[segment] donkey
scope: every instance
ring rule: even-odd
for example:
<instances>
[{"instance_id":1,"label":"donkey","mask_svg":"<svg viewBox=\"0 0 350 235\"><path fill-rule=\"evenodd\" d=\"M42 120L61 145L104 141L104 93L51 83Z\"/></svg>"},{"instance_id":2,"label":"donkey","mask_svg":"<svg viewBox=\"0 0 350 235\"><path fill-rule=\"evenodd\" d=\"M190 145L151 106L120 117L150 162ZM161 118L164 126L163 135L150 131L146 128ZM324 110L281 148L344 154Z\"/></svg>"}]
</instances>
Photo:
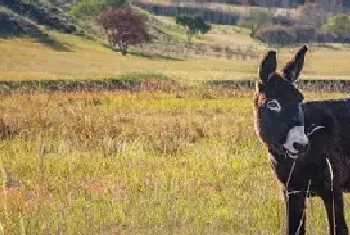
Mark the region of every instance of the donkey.
<instances>
[{"instance_id":1,"label":"donkey","mask_svg":"<svg viewBox=\"0 0 350 235\"><path fill-rule=\"evenodd\" d=\"M303 102L303 94L293 85L303 68L304 58L309 48L305 44L296 54L294 58L286 64L281 73L276 73L276 51L269 51L263 59L259 67L258 78L254 100L255 127L258 136L269 152L272 167L278 179L283 185L287 218L286 235L302 235L306 233L305 227L306 215L306 197L320 196L325 206L331 235L343 235L348 234L348 228L344 216L343 192L350 191L350 99L329 100L323 101Z\"/></svg>"}]
</instances>

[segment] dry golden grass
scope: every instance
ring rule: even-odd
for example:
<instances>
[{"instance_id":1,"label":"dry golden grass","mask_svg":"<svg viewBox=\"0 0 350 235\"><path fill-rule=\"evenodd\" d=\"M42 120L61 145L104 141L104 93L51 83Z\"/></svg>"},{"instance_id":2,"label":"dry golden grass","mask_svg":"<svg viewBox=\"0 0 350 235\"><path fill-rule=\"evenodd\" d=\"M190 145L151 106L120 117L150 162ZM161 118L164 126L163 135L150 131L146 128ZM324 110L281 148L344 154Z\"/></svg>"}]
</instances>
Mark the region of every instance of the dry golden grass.
<instances>
[{"instance_id":1,"label":"dry golden grass","mask_svg":"<svg viewBox=\"0 0 350 235\"><path fill-rule=\"evenodd\" d=\"M30 40L20 39L14 40L0 40L0 60L2 61L0 69L0 80L35 79L80 79L116 77L121 74L138 71L139 72L160 72L175 78L194 80L223 79L235 79L234 74L246 76L247 71L254 71L254 64L250 62L217 60L213 59L192 59L180 61L176 60L156 59L151 59L129 55L128 57L123 57L118 53L110 51L97 44L90 47L81 48L80 45L84 45L87 40L73 41L69 41L69 51L56 51L43 45ZM74 36L74 40L78 40Z\"/></svg>"},{"instance_id":2,"label":"dry golden grass","mask_svg":"<svg viewBox=\"0 0 350 235\"><path fill-rule=\"evenodd\" d=\"M0 39L0 80L55 79L87 79L116 78L122 74L134 72L145 73L162 73L176 79L191 80L220 80L249 79L255 77L259 60L255 59L247 60L231 60L211 58L204 58L200 59L188 58L181 60L158 58L150 58L131 55L123 57L118 52L113 52L96 42L69 35L64 35L50 32L65 50L56 50L49 46L29 39ZM349 49L342 47L338 49L315 47L313 51L309 53L306 62L303 78L314 78L318 79L329 78L349 78L350 70L350 53ZM212 41L219 43L221 33L224 29L220 26L214 33L202 37L207 42ZM280 68L286 60L293 56L295 50L283 49L280 52ZM222 44L233 42L236 29L231 28L222 38ZM243 42L245 37L243 32L237 45Z\"/></svg>"},{"instance_id":3,"label":"dry golden grass","mask_svg":"<svg viewBox=\"0 0 350 235\"><path fill-rule=\"evenodd\" d=\"M32 235L60 234L64 235L87 234L91 235L120 234L130 235L135 234L243 234L281 234L284 226L284 206L280 189L269 165L265 150L257 140L253 129L251 92L247 93L227 90L191 90L179 94L158 92L124 93L67 93L19 95L3 97L0 102L4 125L15 128L19 135L0 141L0 234L25 234ZM309 211L308 227L312 234L326 234L325 214L319 199L313 199ZM323 93L319 94L307 94L308 98L344 97L342 94Z\"/></svg>"}]
</instances>

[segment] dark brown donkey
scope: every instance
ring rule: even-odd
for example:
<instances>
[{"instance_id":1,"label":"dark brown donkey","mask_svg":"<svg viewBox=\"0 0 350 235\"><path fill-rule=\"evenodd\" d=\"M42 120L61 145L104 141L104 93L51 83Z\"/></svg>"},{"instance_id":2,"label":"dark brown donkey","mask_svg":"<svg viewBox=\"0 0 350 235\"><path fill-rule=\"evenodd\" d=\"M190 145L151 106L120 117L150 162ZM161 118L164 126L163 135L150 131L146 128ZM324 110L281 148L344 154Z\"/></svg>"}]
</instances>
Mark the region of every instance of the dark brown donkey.
<instances>
[{"instance_id":1,"label":"dark brown donkey","mask_svg":"<svg viewBox=\"0 0 350 235\"><path fill-rule=\"evenodd\" d=\"M259 70L259 74L254 101L255 121L257 134L267 147L272 162L272 166L279 180L284 186L284 191L287 215L287 234L292 235L297 234L301 235L305 234L305 221L306 217L305 210L306 205L305 201L308 196L320 196L324 202L329 222L330 234L335 235L341 235L348 234L348 229L344 217L343 192L350 191L350 99L303 102L303 94L292 84L298 79L303 66L305 54L308 50L306 45L299 49L292 61L288 62L280 74L276 72L276 52L269 51L262 61Z\"/></svg>"}]
</instances>

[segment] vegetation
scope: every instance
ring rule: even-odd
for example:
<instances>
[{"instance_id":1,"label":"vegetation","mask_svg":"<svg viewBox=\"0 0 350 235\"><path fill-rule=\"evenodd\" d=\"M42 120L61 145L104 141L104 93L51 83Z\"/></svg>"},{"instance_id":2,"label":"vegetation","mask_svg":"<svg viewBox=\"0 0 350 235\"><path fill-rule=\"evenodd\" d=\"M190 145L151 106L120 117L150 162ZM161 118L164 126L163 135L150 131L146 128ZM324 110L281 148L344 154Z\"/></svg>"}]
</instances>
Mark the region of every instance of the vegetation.
<instances>
[{"instance_id":1,"label":"vegetation","mask_svg":"<svg viewBox=\"0 0 350 235\"><path fill-rule=\"evenodd\" d=\"M270 16L265 12L261 12L254 16L249 18L250 19L245 19L240 21L239 24L241 26L249 28L251 31L251 35L253 38L256 34L257 30L258 30L262 27L268 25L270 25L272 20Z\"/></svg>"},{"instance_id":2,"label":"vegetation","mask_svg":"<svg viewBox=\"0 0 350 235\"><path fill-rule=\"evenodd\" d=\"M273 25L271 26L265 26L258 29L255 34L255 37L263 42L270 44L278 44L283 45L301 43L306 43L313 42L317 40L320 40L318 34L313 26L303 26L299 25L293 26Z\"/></svg>"},{"instance_id":3,"label":"vegetation","mask_svg":"<svg viewBox=\"0 0 350 235\"><path fill-rule=\"evenodd\" d=\"M161 73L173 79L178 79L194 81L199 80L217 80L250 79L256 76L256 68L259 57L246 60L235 59L229 60L211 57L185 58L180 54L178 58L166 57L157 54L153 56L152 52L142 55L135 53L132 47L131 52L126 58L94 41L75 36L51 32L50 35L55 43L49 44L39 42L34 39L0 39L0 61L2 61L0 68L0 80L56 79L82 79L117 78L122 75L136 72L140 74ZM333 79L338 78L349 79L350 49L341 45L330 45L330 48L314 47L308 58L305 72L303 78L310 78L321 79L328 78ZM228 28L220 27L206 36L207 40L221 42L244 48L249 37L234 33L234 29L226 34L221 32ZM281 61L287 61L293 54L293 49L280 49ZM237 37L236 41L231 37Z\"/></svg>"},{"instance_id":4,"label":"vegetation","mask_svg":"<svg viewBox=\"0 0 350 235\"><path fill-rule=\"evenodd\" d=\"M137 13L130 7L123 7L125 8L113 9L107 10L100 13L98 21L103 27L108 37L109 44L114 47L118 45L123 56L127 55L127 50L129 45L133 45L148 42L151 40L146 24L147 19L146 16Z\"/></svg>"},{"instance_id":5,"label":"vegetation","mask_svg":"<svg viewBox=\"0 0 350 235\"><path fill-rule=\"evenodd\" d=\"M105 10L109 8L118 8L124 6L127 1L128 0L82 0L71 9L71 14L79 18L85 18L93 16L97 16L100 12Z\"/></svg>"},{"instance_id":6,"label":"vegetation","mask_svg":"<svg viewBox=\"0 0 350 235\"><path fill-rule=\"evenodd\" d=\"M339 15L334 16L330 18L329 18L328 22L323 27L323 29L332 34L336 35L338 41L341 42L345 42L349 43L350 41L350 19L348 15L341 14Z\"/></svg>"},{"instance_id":7,"label":"vegetation","mask_svg":"<svg viewBox=\"0 0 350 235\"><path fill-rule=\"evenodd\" d=\"M0 102L3 118L2 132L5 126L17 132L14 137L7 135L1 142L0 166L1 198L0 210L1 234L175 234L273 234L282 233L284 224L284 207L280 190L270 168L265 150L259 144L254 132L251 111L251 93L228 90L196 90L171 93L154 92L126 93L33 94L3 97ZM316 234L325 234L326 228L325 216L320 200L312 199L308 208L310 215L307 226ZM333 97L342 95L321 93L315 96L309 93L308 97Z\"/></svg>"},{"instance_id":8,"label":"vegetation","mask_svg":"<svg viewBox=\"0 0 350 235\"><path fill-rule=\"evenodd\" d=\"M4 0L2 2L2 6L6 7L5 13L9 12L8 16L15 14L15 16L7 23L7 27L12 24L13 31L19 30L26 34L27 25L33 25L38 28L40 27L36 25L44 25L51 29L57 30L64 33L70 34L77 33L77 26L73 24L74 20L66 15L60 8L54 7L49 4L47 5L42 3L38 1ZM38 37L41 35L36 35L34 36Z\"/></svg>"},{"instance_id":9,"label":"vegetation","mask_svg":"<svg viewBox=\"0 0 350 235\"><path fill-rule=\"evenodd\" d=\"M193 17L189 16L177 16L176 19L176 24L183 26L186 32L188 39L188 43L191 44L191 40L193 36L200 33L202 34L206 34L211 28L211 26L210 25L205 23L201 17L197 16Z\"/></svg>"},{"instance_id":10,"label":"vegetation","mask_svg":"<svg viewBox=\"0 0 350 235\"><path fill-rule=\"evenodd\" d=\"M0 235L15 234L41 235L52 234L93 234L100 235L119 234L123 235L143 234L280 234L284 229L284 206L279 186L270 168L265 149L261 147L255 135L253 125L251 91L227 89L207 89L199 85L203 80L248 79L255 77L259 58L238 59L234 58L230 60L211 57L185 57L182 52L174 58L163 53L155 54L152 50L142 54L132 45L127 56L121 56L97 41L49 30L45 32L51 41L45 43L38 38L12 38L0 39L0 80L83 79L115 78L142 81L140 92L132 89L115 92L98 92L14 93L0 98ZM308 58L304 78L349 78L350 50L345 46L328 44L328 48L314 46ZM249 37L251 30L235 26L221 26L213 25L210 31L193 39L192 44L229 47L246 48L253 50L265 50L267 45L261 45ZM312 199L308 208L309 217L308 226L314 234L324 235L326 230L325 215L320 200ZM186 31L175 24L174 18L157 18L160 23L156 30L163 34L170 34L179 40L186 40ZM85 14L83 4L97 4L98 1L87 0L79 2L72 12L83 17L94 16L102 9L97 6L97 11ZM307 99L344 97L345 94L307 93ZM286 61L295 51L288 48L280 48L281 60ZM183 86L196 84L197 88ZM345 202L350 202L348 195Z\"/></svg>"},{"instance_id":11,"label":"vegetation","mask_svg":"<svg viewBox=\"0 0 350 235\"><path fill-rule=\"evenodd\" d=\"M263 27L258 30L257 29L256 35L257 39L269 44L290 44L296 41L296 37L287 27L278 25L274 25L276 26L271 26Z\"/></svg>"}]
</instances>

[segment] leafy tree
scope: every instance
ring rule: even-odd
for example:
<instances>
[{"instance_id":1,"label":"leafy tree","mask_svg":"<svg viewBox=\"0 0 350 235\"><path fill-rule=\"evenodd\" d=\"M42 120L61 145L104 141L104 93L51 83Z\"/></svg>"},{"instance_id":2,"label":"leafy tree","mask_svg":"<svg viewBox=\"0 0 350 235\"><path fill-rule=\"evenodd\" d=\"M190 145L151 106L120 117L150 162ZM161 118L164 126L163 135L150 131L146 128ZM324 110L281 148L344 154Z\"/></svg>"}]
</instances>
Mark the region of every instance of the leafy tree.
<instances>
[{"instance_id":1,"label":"leafy tree","mask_svg":"<svg viewBox=\"0 0 350 235\"><path fill-rule=\"evenodd\" d=\"M344 14L340 14L329 18L327 24L324 25L323 28L326 31L330 33L332 33L336 35L339 41L344 42L350 42L350 21L349 16L348 16Z\"/></svg>"},{"instance_id":2,"label":"leafy tree","mask_svg":"<svg viewBox=\"0 0 350 235\"><path fill-rule=\"evenodd\" d=\"M108 36L109 43L113 46L118 45L124 57L127 53L128 46L141 43L150 41L150 36L147 31L147 28L145 23L147 20L146 16L142 15L134 10L130 7L125 7L117 9L111 9L101 12L99 16L98 21L104 28Z\"/></svg>"},{"instance_id":3,"label":"leafy tree","mask_svg":"<svg viewBox=\"0 0 350 235\"><path fill-rule=\"evenodd\" d=\"M107 6L108 7L115 8L119 8L125 5L125 3L129 2L126 0L104 0Z\"/></svg>"},{"instance_id":4,"label":"leafy tree","mask_svg":"<svg viewBox=\"0 0 350 235\"><path fill-rule=\"evenodd\" d=\"M176 24L183 26L186 31L186 32L188 39L189 44L191 44L191 40L194 35L201 33L201 34L205 34L211 29L211 25L205 23L203 19L201 17L197 16L193 17L187 16L177 16L175 20L176 20Z\"/></svg>"},{"instance_id":5,"label":"leafy tree","mask_svg":"<svg viewBox=\"0 0 350 235\"><path fill-rule=\"evenodd\" d=\"M246 27L251 30L251 37L255 37L256 33L260 28L268 25L272 25L272 20L268 13L259 12L257 15L250 17L246 19L242 19L239 23L240 26Z\"/></svg>"}]
</instances>

